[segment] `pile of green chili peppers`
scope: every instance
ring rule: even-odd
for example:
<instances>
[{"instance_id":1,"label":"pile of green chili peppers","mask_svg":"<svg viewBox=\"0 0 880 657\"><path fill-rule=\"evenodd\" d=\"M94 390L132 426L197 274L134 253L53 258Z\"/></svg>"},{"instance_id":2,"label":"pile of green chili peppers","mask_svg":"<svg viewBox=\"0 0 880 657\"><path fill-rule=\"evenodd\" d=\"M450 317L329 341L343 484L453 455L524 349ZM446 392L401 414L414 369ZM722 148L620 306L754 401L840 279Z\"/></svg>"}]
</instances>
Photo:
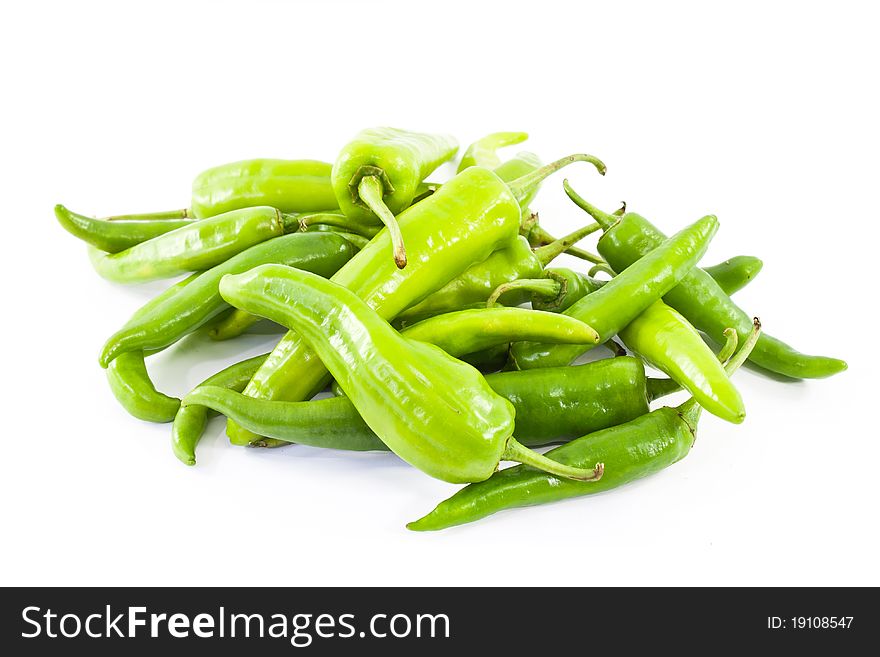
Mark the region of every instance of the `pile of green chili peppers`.
<instances>
[{"instance_id":1,"label":"pile of green chili peppers","mask_svg":"<svg viewBox=\"0 0 880 657\"><path fill-rule=\"evenodd\" d=\"M760 322L730 298L761 272L760 259L741 255L707 268L698 265L719 225L715 216L704 216L669 237L640 215L625 210L608 213L592 205L565 181L562 187L572 202L573 231L558 238L545 231L531 205L542 182L563 167L583 162L604 176L605 166L597 157L578 153L545 164L529 151L502 162L497 150L525 141L525 132L495 132L469 146L458 161L457 172L442 183L427 180L437 168L456 159L458 144L451 136L375 127L361 132L345 144L334 161L255 159L217 166L196 176L188 208L94 219L56 205L55 214L62 227L88 244L91 262L102 278L128 284L187 275L140 308L104 342L99 358L115 397L130 414L142 420L171 423L172 451L180 461L194 466L196 448L212 412L225 415L231 444L260 448L299 444L334 450L387 450L427 474L465 487L408 527L414 530L436 530L476 520L505 509L535 505L608 490L658 471L685 457L694 443L701 410L733 423L743 423L746 406L730 375L747 360L780 378L823 378L847 369L843 360L804 354L761 331ZM180 399L155 389L146 365L148 357L195 333L198 339L233 340L264 319L286 330L271 353L244 360L213 375ZM651 408L653 401L681 389L690 394L684 404ZM564 252L587 263L585 272L550 265ZM594 253L577 245L591 233L600 234ZM603 357L582 357L600 345ZM649 378L646 365L664 375Z\"/></svg>"}]
</instances>

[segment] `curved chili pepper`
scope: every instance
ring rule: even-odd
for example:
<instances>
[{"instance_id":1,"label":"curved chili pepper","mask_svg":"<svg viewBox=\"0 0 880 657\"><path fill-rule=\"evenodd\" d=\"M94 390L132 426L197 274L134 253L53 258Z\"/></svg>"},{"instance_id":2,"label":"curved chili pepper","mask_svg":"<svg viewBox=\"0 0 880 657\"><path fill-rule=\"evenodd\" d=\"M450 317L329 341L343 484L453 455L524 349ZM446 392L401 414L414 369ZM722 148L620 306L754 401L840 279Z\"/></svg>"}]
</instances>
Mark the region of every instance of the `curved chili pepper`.
<instances>
[{"instance_id":1,"label":"curved chili pepper","mask_svg":"<svg viewBox=\"0 0 880 657\"><path fill-rule=\"evenodd\" d=\"M499 471L486 481L469 485L439 505L427 515L407 525L409 529L420 531L438 530L474 521L502 510L536 505L606 491L655 473L684 458L689 452L695 440L701 407L692 399L675 408L664 407L623 424L592 433L547 452L548 456L574 466L584 466L597 461L606 463L608 473L597 483L585 485L550 475L525 466L517 466ZM757 340L760 324L755 320L755 328L738 354L724 368L731 375L745 359Z\"/></svg>"},{"instance_id":2,"label":"curved chili pepper","mask_svg":"<svg viewBox=\"0 0 880 657\"><path fill-rule=\"evenodd\" d=\"M296 233L276 238L255 246L198 275L182 290L159 303L151 302L149 310L142 309L105 343L100 358L101 367L106 367L123 352L163 349L197 329L228 306L218 293L218 284L224 274L244 272L260 264L277 263L295 266L323 276L331 276L354 255L355 249L346 239L332 233Z\"/></svg>"},{"instance_id":3,"label":"curved chili pepper","mask_svg":"<svg viewBox=\"0 0 880 657\"><path fill-rule=\"evenodd\" d=\"M562 159L511 183L505 183L490 171L480 167L471 167L450 180L431 196L401 213L398 218L403 234L419 255L411 261L406 269L400 271L387 257L391 239L386 231L381 232L331 279L335 282L350 289L387 320L392 320L405 309L436 291L474 264L484 261L495 250L509 246L517 239L521 210L517 199L524 197L548 175L574 161L588 161L604 172L604 165L593 156L579 155ZM296 332L289 332L279 343L244 391L246 395L260 398L296 401L307 399L326 383L327 372L319 359L300 339ZM246 444L257 439L256 435L229 422L226 431L234 444Z\"/></svg>"},{"instance_id":4,"label":"curved chili pepper","mask_svg":"<svg viewBox=\"0 0 880 657\"><path fill-rule=\"evenodd\" d=\"M519 444L512 436L515 409L507 400L493 392L478 371L435 346L402 337L360 297L344 287L310 273L280 265L263 265L243 274L225 276L220 283L220 292L229 303L269 318L299 332L320 357L369 427L401 458L430 475L449 482L481 481L492 475L501 460L524 462L557 475L587 481L599 480L603 471L600 464L592 468L565 468Z\"/></svg>"},{"instance_id":5,"label":"curved chili pepper","mask_svg":"<svg viewBox=\"0 0 880 657\"><path fill-rule=\"evenodd\" d=\"M169 422L174 419L180 405L180 399L160 393L152 383L146 368L144 351L133 351L121 355L111 363L107 370L107 378L112 392L121 405L133 416L141 420L160 423Z\"/></svg>"},{"instance_id":6,"label":"curved chili pepper","mask_svg":"<svg viewBox=\"0 0 880 657\"><path fill-rule=\"evenodd\" d=\"M706 216L681 231L616 276L595 292L584 297L565 310L564 314L580 319L597 330L604 342L611 338L678 283L698 262L718 228L718 220L713 216ZM511 348L511 363L519 369L567 365L587 350L576 346L557 345L549 346L536 343L516 343ZM600 239L606 239L610 231Z\"/></svg>"},{"instance_id":7,"label":"curved chili pepper","mask_svg":"<svg viewBox=\"0 0 880 657\"><path fill-rule=\"evenodd\" d=\"M115 253L122 251L141 243L192 223L195 219L187 218L186 211L177 211L174 217L151 220L123 219L98 219L81 215L68 210L65 206L58 204L54 210L57 219L63 228L76 237L104 252Z\"/></svg>"},{"instance_id":8,"label":"curved chili pepper","mask_svg":"<svg viewBox=\"0 0 880 657\"><path fill-rule=\"evenodd\" d=\"M714 415L733 423L741 423L745 418L745 408L739 392L731 382L715 355L696 330L677 312L661 301L656 301L618 333L619 337L628 348L640 356L649 364L666 374L689 391L698 404Z\"/></svg>"},{"instance_id":9,"label":"curved chili pepper","mask_svg":"<svg viewBox=\"0 0 880 657\"><path fill-rule=\"evenodd\" d=\"M496 170L496 174L500 175L497 169L502 163L496 151L504 147L521 143L529 138L526 132L497 132L488 135L472 143L466 150L457 169L457 174L471 166L480 166ZM518 177L525 172L514 175L511 179ZM534 168L540 167L539 160Z\"/></svg>"},{"instance_id":10,"label":"curved chili pepper","mask_svg":"<svg viewBox=\"0 0 880 657\"><path fill-rule=\"evenodd\" d=\"M751 329L750 317L731 300L706 272L696 267L681 283L665 294L664 300L683 315L693 326L705 333L716 342L721 343L724 329L731 327L737 330L741 341L746 339ZM599 251L615 270L623 270L663 241L664 235L645 218L630 212L619 220L603 212L580 197L570 186L566 185L566 192L575 203L608 229L599 242ZM781 341L763 333L749 358L752 362L768 370L793 378L823 378L846 370L847 364L840 359L803 354Z\"/></svg>"},{"instance_id":11,"label":"curved chili pepper","mask_svg":"<svg viewBox=\"0 0 880 657\"><path fill-rule=\"evenodd\" d=\"M348 217L366 224L382 223L389 229L395 261L400 269L406 266L407 258L404 242L395 215L410 206L422 180L441 164L454 156L458 149L456 140L449 136L420 133L391 128L373 128L362 131L342 149L332 169L331 182L340 209Z\"/></svg>"},{"instance_id":12,"label":"curved chili pepper","mask_svg":"<svg viewBox=\"0 0 880 657\"><path fill-rule=\"evenodd\" d=\"M751 256L736 256L714 266L703 267L704 271L712 277L725 294L730 296L744 287L759 274L763 266L763 262L758 258Z\"/></svg>"},{"instance_id":13,"label":"curved chili pepper","mask_svg":"<svg viewBox=\"0 0 880 657\"><path fill-rule=\"evenodd\" d=\"M581 366L489 374L484 379L494 391L509 400L516 410L515 437L525 445L532 447L568 440L587 433L632 420L649 411L645 390L644 368L638 359L627 357L595 361ZM184 398L178 418L190 408L203 409L210 408L235 420L258 434L293 443L316 447L358 451L385 451L389 449L366 424L347 397L335 397L315 401L285 402L262 400L240 395L233 387L206 383L196 388Z\"/></svg>"},{"instance_id":14,"label":"curved chili pepper","mask_svg":"<svg viewBox=\"0 0 880 657\"><path fill-rule=\"evenodd\" d=\"M237 210L193 223L136 245L118 253L104 254L91 249L90 256L97 272L106 279L121 283L135 283L170 277L187 272L205 270L223 262L254 245L288 232L295 220L271 207L257 207Z\"/></svg>"},{"instance_id":15,"label":"curved chili pepper","mask_svg":"<svg viewBox=\"0 0 880 657\"><path fill-rule=\"evenodd\" d=\"M208 420L209 407L194 403L180 406L173 418L171 437L172 450L176 457L186 465L195 465L195 449L203 434ZM233 391L240 392L267 357L267 353L236 363L205 379L196 389L204 387L219 387Z\"/></svg>"}]
</instances>

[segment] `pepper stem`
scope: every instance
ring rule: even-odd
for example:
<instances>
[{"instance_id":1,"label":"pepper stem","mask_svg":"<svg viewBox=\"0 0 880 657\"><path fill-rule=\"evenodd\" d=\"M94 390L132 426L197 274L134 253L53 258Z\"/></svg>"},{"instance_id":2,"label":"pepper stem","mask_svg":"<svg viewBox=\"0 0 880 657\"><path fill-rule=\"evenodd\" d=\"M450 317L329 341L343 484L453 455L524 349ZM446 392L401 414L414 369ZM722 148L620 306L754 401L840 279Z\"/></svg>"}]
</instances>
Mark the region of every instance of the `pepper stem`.
<instances>
[{"instance_id":1,"label":"pepper stem","mask_svg":"<svg viewBox=\"0 0 880 657\"><path fill-rule=\"evenodd\" d=\"M597 463L594 468L583 468L567 465L551 459L539 453L524 446L511 436L508 440L506 449L501 460L515 461L559 477L581 481L598 481L604 473L604 463Z\"/></svg>"},{"instance_id":2,"label":"pepper stem","mask_svg":"<svg viewBox=\"0 0 880 657\"><path fill-rule=\"evenodd\" d=\"M597 223L592 223L577 230L544 246L539 247L534 250L535 255L543 267L544 267L557 257L568 250L575 244L587 236L601 229L601 226Z\"/></svg>"},{"instance_id":3,"label":"pepper stem","mask_svg":"<svg viewBox=\"0 0 880 657\"><path fill-rule=\"evenodd\" d=\"M532 193L543 180L553 173L575 162L587 162L593 164L601 175L605 175L606 167L603 162L594 156L587 154L572 154L541 167L507 183L507 184L519 204Z\"/></svg>"},{"instance_id":4,"label":"pepper stem","mask_svg":"<svg viewBox=\"0 0 880 657\"><path fill-rule=\"evenodd\" d=\"M519 279L502 284L497 287L490 296L487 301L487 307L491 308L495 306L500 296L512 290L525 290L535 295L550 297L557 297L561 291L561 284L557 281L550 278L544 278L542 279Z\"/></svg>"},{"instance_id":5,"label":"pepper stem","mask_svg":"<svg viewBox=\"0 0 880 657\"><path fill-rule=\"evenodd\" d=\"M588 272L588 276L593 277L600 272L605 273L613 278L617 274L605 263L598 263L593 266Z\"/></svg>"},{"instance_id":6,"label":"pepper stem","mask_svg":"<svg viewBox=\"0 0 880 657\"><path fill-rule=\"evenodd\" d=\"M725 339L725 343L717 355L722 364L726 364L733 356L737 349L739 339L738 334L734 328L726 328L723 332Z\"/></svg>"},{"instance_id":7,"label":"pepper stem","mask_svg":"<svg viewBox=\"0 0 880 657\"><path fill-rule=\"evenodd\" d=\"M190 209L185 208L177 210L148 213L120 215L105 217L109 221L139 221L168 220L194 218Z\"/></svg>"},{"instance_id":8,"label":"pepper stem","mask_svg":"<svg viewBox=\"0 0 880 657\"><path fill-rule=\"evenodd\" d=\"M571 186L567 179L563 181L563 187L568 197L579 207L586 212L602 225L602 229L606 230L615 224L620 219L614 214L609 214L597 208L580 196Z\"/></svg>"},{"instance_id":9,"label":"pepper stem","mask_svg":"<svg viewBox=\"0 0 880 657\"><path fill-rule=\"evenodd\" d=\"M539 248L550 245L557 239L544 230L537 222L537 214L532 214L536 222L524 223L523 231L533 245L537 243ZM605 263L604 259L600 256L591 253L575 246L570 246L566 249L565 253L586 261L596 264Z\"/></svg>"},{"instance_id":10,"label":"pepper stem","mask_svg":"<svg viewBox=\"0 0 880 657\"><path fill-rule=\"evenodd\" d=\"M407 261L407 256L402 234L398 222L383 200L384 188L382 181L376 176L364 176L358 184L358 195L361 201L379 218L389 231L391 238L395 263L399 269L405 268Z\"/></svg>"}]
</instances>

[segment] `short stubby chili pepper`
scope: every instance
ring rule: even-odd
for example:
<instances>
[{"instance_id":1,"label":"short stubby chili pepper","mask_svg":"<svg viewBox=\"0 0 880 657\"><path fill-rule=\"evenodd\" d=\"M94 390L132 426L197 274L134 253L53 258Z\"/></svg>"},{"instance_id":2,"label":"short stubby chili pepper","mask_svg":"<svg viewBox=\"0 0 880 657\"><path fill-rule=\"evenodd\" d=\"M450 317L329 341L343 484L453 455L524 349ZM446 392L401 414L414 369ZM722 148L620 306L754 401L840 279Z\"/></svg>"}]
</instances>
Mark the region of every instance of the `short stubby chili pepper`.
<instances>
[{"instance_id":1,"label":"short stubby chili pepper","mask_svg":"<svg viewBox=\"0 0 880 657\"><path fill-rule=\"evenodd\" d=\"M171 442L174 455L184 464L192 466L196 463L195 449L203 434L207 423L210 409L206 406L190 403L179 408L173 418ZM265 360L269 353L265 353L234 364L209 377L197 386L197 390L203 387L217 387L239 392L243 389L258 368Z\"/></svg>"},{"instance_id":2,"label":"short stubby chili pepper","mask_svg":"<svg viewBox=\"0 0 880 657\"><path fill-rule=\"evenodd\" d=\"M252 159L225 164L208 169L197 176L192 185L191 213L197 218L205 218L235 210L259 206L271 206L285 213L303 213L334 209L338 207L330 180L331 164L313 160Z\"/></svg>"},{"instance_id":3,"label":"short stubby chili pepper","mask_svg":"<svg viewBox=\"0 0 880 657\"><path fill-rule=\"evenodd\" d=\"M403 234L411 245L418 247L418 257L413 258L406 269L400 271L387 256L391 241L387 231L381 232L331 279L353 291L384 318L391 321L404 310L435 292L473 265L483 261L497 249L509 247L517 239L521 213L518 199L523 198L548 175L575 161L590 162L602 173L606 168L597 158L587 155L573 155L557 161L510 183L505 183L489 170L479 167L471 167L451 179L431 196L401 213L398 218ZM295 332L289 332L280 342L246 388L244 394L260 398L298 401L309 398L327 382L327 371L312 350L303 343ZM248 444L259 437L229 422L226 431L234 444Z\"/></svg>"},{"instance_id":4,"label":"short stubby chili pepper","mask_svg":"<svg viewBox=\"0 0 880 657\"><path fill-rule=\"evenodd\" d=\"M565 310L564 314L580 319L597 330L603 342L610 339L677 284L696 264L705 252L718 227L718 220L713 216L706 216L681 231L616 276L596 291L584 297ZM511 348L511 363L518 369L567 365L587 350L576 346L523 343L515 343ZM608 236L607 231L600 241Z\"/></svg>"},{"instance_id":5,"label":"short stubby chili pepper","mask_svg":"<svg viewBox=\"0 0 880 657\"><path fill-rule=\"evenodd\" d=\"M496 132L488 135L474 142L466 149L457 169L457 174L471 166L480 166L492 169L498 174L497 168L501 166L502 162L497 154L497 150L507 146L518 144L528 139L528 134L524 132ZM511 179L518 177L527 171L523 171L515 175ZM534 168L540 167L539 160Z\"/></svg>"},{"instance_id":6,"label":"short stubby chili pepper","mask_svg":"<svg viewBox=\"0 0 880 657\"><path fill-rule=\"evenodd\" d=\"M677 310L695 327L705 333L716 342L721 343L723 331L729 327L736 329L742 342L751 331L751 322L748 315L740 309L705 271L695 267L683 281L664 296L665 302ZM566 191L571 199L607 229L606 235L599 241L599 251L615 271L624 269L652 250L663 241L664 235L645 218L634 213L628 213L621 219L608 215L586 201L566 184ZM773 372L793 378L821 378L833 375L847 369L846 363L840 359L803 354L781 341L766 334L762 334L750 357L751 362Z\"/></svg>"},{"instance_id":7,"label":"short stubby chili pepper","mask_svg":"<svg viewBox=\"0 0 880 657\"><path fill-rule=\"evenodd\" d=\"M484 379L494 391L509 400L516 410L514 437L525 445L531 447L566 441L590 432L629 421L649 412L645 391L644 367L637 358L624 357L603 360L572 367L489 374ZM191 407L202 413L209 408L234 419L240 424L262 435L307 446L357 451L388 451L387 447L367 425L347 397L335 397L314 401L292 402L269 401L247 397L235 391L235 387L216 383L200 385L184 398L178 418Z\"/></svg>"},{"instance_id":8,"label":"short stubby chili pepper","mask_svg":"<svg viewBox=\"0 0 880 657\"><path fill-rule=\"evenodd\" d=\"M483 305L499 286L514 280L538 278L543 276L544 267L578 241L595 230L595 223L581 228L551 244L533 250L525 238L520 237L514 240L509 247L495 252L484 261L469 268L442 288L400 314L399 319L404 322L410 322L459 309ZM516 295L507 295L504 300L508 305L518 305L530 299L527 293Z\"/></svg>"},{"instance_id":9,"label":"short stubby chili pepper","mask_svg":"<svg viewBox=\"0 0 880 657\"><path fill-rule=\"evenodd\" d=\"M338 206L347 217L368 224L384 224L390 232L395 262L400 269L406 266L407 256L405 245L395 215L409 207L425 177L443 163L454 157L458 149L457 141L450 136L421 133L391 128L373 128L362 131L342 149L332 169L331 180Z\"/></svg>"},{"instance_id":10,"label":"short stubby chili pepper","mask_svg":"<svg viewBox=\"0 0 880 657\"><path fill-rule=\"evenodd\" d=\"M200 327L228 307L219 294L218 287L220 279L226 274L244 272L260 264L275 263L298 267L326 277L332 275L354 255L355 249L347 240L333 233L293 233L263 242L198 275L184 288L160 303L150 302L149 310L142 309L105 343L100 358L101 367L106 367L119 355L128 351L156 350L169 346Z\"/></svg>"},{"instance_id":11,"label":"short stubby chili pepper","mask_svg":"<svg viewBox=\"0 0 880 657\"><path fill-rule=\"evenodd\" d=\"M208 269L261 242L298 229L298 221L270 207L256 207L237 210L187 225L114 254L104 254L91 249L90 254L93 266L102 277L118 283L136 283L171 277L184 273Z\"/></svg>"},{"instance_id":12,"label":"short stubby chili pepper","mask_svg":"<svg viewBox=\"0 0 880 657\"><path fill-rule=\"evenodd\" d=\"M663 372L690 392L698 404L711 413L729 422L740 423L745 419L745 407L740 394L728 377L715 355L696 330L676 311L661 301L656 301L618 333L619 337L627 347L645 360L650 365Z\"/></svg>"},{"instance_id":13,"label":"short stubby chili pepper","mask_svg":"<svg viewBox=\"0 0 880 657\"><path fill-rule=\"evenodd\" d=\"M607 491L660 471L684 458L689 452L695 440L700 408L692 398L676 408L664 407L620 425L594 432L547 452L548 456L571 465L580 466L598 461L606 463L607 474L595 484L584 485L547 474L526 466L517 466L499 471L486 481L469 485L439 505L424 517L407 525L409 529L419 531L438 530L478 520L502 510L531 506ZM757 338L757 327L736 356L725 367L730 375L743 361Z\"/></svg>"},{"instance_id":14,"label":"short stubby chili pepper","mask_svg":"<svg viewBox=\"0 0 880 657\"><path fill-rule=\"evenodd\" d=\"M402 459L430 475L451 483L481 481L492 475L501 460L525 462L557 475L586 481L599 480L602 468L565 468L520 444L512 437L515 411L510 402L493 392L478 371L435 346L401 336L365 302L349 289L310 273L280 265L263 265L243 274L225 276L220 283L221 293L230 304L264 316L297 331L314 349L369 427Z\"/></svg>"},{"instance_id":15,"label":"short stubby chili pepper","mask_svg":"<svg viewBox=\"0 0 880 657\"><path fill-rule=\"evenodd\" d=\"M759 258L752 256L735 256L716 265L702 268L706 273L710 275L724 292L729 296L740 290L751 282L762 271L763 263Z\"/></svg>"},{"instance_id":16,"label":"short stubby chili pepper","mask_svg":"<svg viewBox=\"0 0 880 657\"><path fill-rule=\"evenodd\" d=\"M118 253L141 243L192 223L196 219L186 218L186 211L178 211L176 217L150 220L108 219L98 219L78 214L59 204L54 207L55 215L62 227L74 236L100 250L109 253Z\"/></svg>"}]
</instances>

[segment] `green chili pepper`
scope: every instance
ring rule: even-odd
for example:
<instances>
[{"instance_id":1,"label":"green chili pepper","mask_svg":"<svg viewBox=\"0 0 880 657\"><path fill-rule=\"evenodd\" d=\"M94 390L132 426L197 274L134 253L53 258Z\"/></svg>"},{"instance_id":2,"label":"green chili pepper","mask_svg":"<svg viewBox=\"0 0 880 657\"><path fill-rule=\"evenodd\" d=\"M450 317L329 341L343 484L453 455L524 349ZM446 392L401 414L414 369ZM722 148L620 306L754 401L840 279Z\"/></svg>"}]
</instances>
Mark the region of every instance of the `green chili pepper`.
<instances>
[{"instance_id":1,"label":"green chili pepper","mask_svg":"<svg viewBox=\"0 0 880 657\"><path fill-rule=\"evenodd\" d=\"M530 300L534 309L560 313L566 310L583 297L601 288L602 282L566 268L549 268L544 271L544 275L557 282L558 286L558 293L553 297L536 295Z\"/></svg>"},{"instance_id":2,"label":"green chili pepper","mask_svg":"<svg viewBox=\"0 0 880 657\"><path fill-rule=\"evenodd\" d=\"M619 274L600 289L584 297L565 310L564 314L580 319L597 330L603 342L610 339L685 277L701 258L718 227L718 220L713 216L706 216L678 233ZM577 346L556 345L550 346L533 343L515 343L511 349L511 362L518 369L567 365L587 350ZM612 233L612 228L601 238L600 243Z\"/></svg>"},{"instance_id":3,"label":"green chili pepper","mask_svg":"<svg viewBox=\"0 0 880 657\"><path fill-rule=\"evenodd\" d=\"M151 220L123 219L96 219L75 213L60 204L55 206L55 215L62 227L76 237L104 252L115 253L122 251L141 243L192 223L196 219L188 218L185 211L177 211L175 217Z\"/></svg>"},{"instance_id":4,"label":"green chili pepper","mask_svg":"<svg viewBox=\"0 0 880 657\"><path fill-rule=\"evenodd\" d=\"M347 217L368 224L382 223L389 229L395 261L399 268L405 268L407 260L406 249L395 215L410 206L423 179L440 165L454 156L458 149L455 139L449 136L420 133L390 128L375 128L362 131L342 149L332 169L331 180L339 207Z\"/></svg>"},{"instance_id":5,"label":"green chili pepper","mask_svg":"<svg viewBox=\"0 0 880 657\"><path fill-rule=\"evenodd\" d=\"M704 271L712 277L725 294L730 296L744 287L759 274L763 266L762 260L752 256L736 256L723 262L713 266L703 268Z\"/></svg>"},{"instance_id":6,"label":"green chili pepper","mask_svg":"<svg viewBox=\"0 0 880 657\"><path fill-rule=\"evenodd\" d=\"M656 301L618 333L620 338L628 348L640 356L649 364L666 374L689 391L700 406L715 415L730 422L741 423L745 418L745 409L741 396L726 374L715 355L695 329L677 312L661 301Z\"/></svg>"},{"instance_id":7,"label":"green chili pepper","mask_svg":"<svg viewBox=\"0 0 880 657\"><path fill-rule=\"evenodd\" d=\"M562 159L511 183L504 183L492 172L480 167L471 167L447 182L433 195L401 213L397 219L409 245L416 247L419 257L413 259L405 270L399 270L386 258L391 239L386 231L381 232L331 279L353 291L387 320L392 320L404 310L441 288L472 265L485 260L493 251L510 246L517 239L521 210L517 200L524 197L549 174L574 161L588 161L604 172L604 165L592 156L578 155ZM244 391L246 395L260 398L296 401L307 399L326 382L326 370L313 351L306 347L295 332L289 332L279 343ZM234 444L247 444L258 437L229 422L227 433Z\"/></svg>"},{"instance_id":8,"label":"green chili pepper","mask_svg":"<svg viewBox=\"0 0 880 657\"><path fill-rule=\"evenodd\" d=\"M106 367L123 352L161 349L170 345L197 329L228 306L218 293L218 284L223 275L230 273L240 273L260 264L277 263L295 266L323 276L331 276L354 255L355 249L346 239L332 233L295 233L263 242L198 275L189 285L160 303L151 302L149 310L142 309L119 331L106 342L100 357L101 367Z\"/></svg>"},{"instance_id":9,"label":"green chili pepper","mask_svg":"<svg viewBox=\"0 0 880 657\"><path fill-rule=\"evenodd\" d=\"M481 481L491 476L502 459L528 463L558 475L586 481L599 480L602 468L564 468L523 446L512 437L515 408L507 400L493 392L478 371L435 346L402 337L360 297L344 287L310 273L280 265L263 265L243 274L225 276L220 282L221 295L232 304L296 329L315 350L369 427L401 458L430 475L451 482Z\"/></svg>"},{"instance_id":10,"label":"green chili pepper","mask_svg":"<svg viewBox=\"0 0 880 657\"><path fill-rule=\"evenodd\" d=\"M528 134L523 132L496 132L488 135L471 144L466 150L457 169L457 174L471 166L480 166L496 170L496 174L500 175L497 169L502 163L496 152L500 148L521 143L528 138ZM511 178L512 179L521 176L528 171L523 171ZM540 167L540 161L536 162L535 169Z\"/></svg>"},{"instance_id":11,"label":"green chili pepper","mask_svg":"<svg viewBox=\"0 0 880 657\"><path fill-rule=\"evenodd\" d=\"M581 228L549 245L532 250L526 239L521 237L514 240L509 247L495 252L484 261L469 268L442 288L400 314L399 319L405 322L410 322L463 308L486 304L487 299L503 284L520 279L535 279L543 276L544 267L578 241L596 230L596 225L592 224ZM510 305L518 305L528 300L530 295L524 293L517 296L507 295L505 302Z\"/></svg>"},{"instance_id":12,"label":"green chili pepper","mask_svg":"<svg viewBox=\"0 0 880 657\"><path fill-rule=\"evenodd\" d=\"M632 420L649 411L645 390L644 368L638 359L627 357L597 361L578 366L491 374L484 378L493 390L510 401L516 410L514 436L526 446L539 446L572 439L590 432ZM209 407L229 417L258 434L309 446L358 451L376 450L387 451L388 447L369 428L346 396L313 401L295 402L268 401L245 396L217 383L198 386L185 397L178 418L190 408L202 409Z\"/></svg>"},{"instance_id":13,"label":"green chili pepper","mask_svg":"<svg viewBox=\"0 0 880 657\"><path fill-rule=\"evenodd\" d=\"M209 409L205 406L193 403L180 406L173 418L172 433L172 450L176 457L186 465L195 465L195 449L203 434L208 420ZM269 354L263 354L234 364L205 379L196 389L219 386L223 389L240 392Z\"/></svg>"},{"instance_id":14,"label":"green chili pepper","mask_svg":"<svg viewBox=\"0 0 880 657\"><path fill-rule=\"evenodd\" d=\"M233 211L187 225L114 254L103 254L92 249L90 253L94 267L101 276L114 282L125 283L141 282L170 277L186 272L208 269L223 262L254 245L290 231L291 224L298 226L295 220L273 208L257 207Z\"/></svg>"},{"instance_id":15,"label":"green chili pepper","mask_svg":"<svg viewBox=\"0 0 880 657\"><path fill-rule=\"evenodd\" d=\"M741 341L745 340L751 329L749 317L723 291L706 272L695 267L681 283L664 295L665 302L677 310L695 327L717 342L721 342L724 329L730 327L737 329ZM566 184L566 191L571 199L609 230L598 243L600 252L615 270L624 269L660 244L664 238L663 234L646 219L634 213L629 213L619 220L591 205ZM749 358L752 362L768 370L793 378L823 378L845 370L847 366L845 362L836 358L806 355L775 338L763 333Z\"/></svg>"},{"instance_id":16,"label":"green chili pepper","mask_svg":"<svg viewBox=\"0 0 880 657\"><path fill-rule=\"evenodd\" d=\"M239 309L231 308L225 313L219 315L205 325L206 332L209 338L216 341L225 341L239 336L243 334L252 326L264 320L265 319L246 312Z\"/></svg>"},{"instance_id":17,"label":"green chili pepper","mask_svg":"<svg viewBox=\"0 0 880 657\"><path fill-rule=\"evenodd\" d=\"M598 483L583 485L524 466L515 466L496 473L486 481L469 485L439 505L424 517L407 525L409 529L420 531L438 530L474 521L505 509L531 506L606 491L655 473L684 458L690 450L695 440L700 408L692 398L677 408L664 407L620 425L589 434L548 452L548 456L570 465L582 467L597 461L606 463L607 473ZM760 324L755 320L755 328L736 357L725 366L730 375L745 359L757 340Z\"/></svg>"},{"instance_id":18,"label":"green chili pepper","mask_svg":"<svg viewBox=\"0 0 880 657\"><path fill-rule=\"evenodd\" d=\"M195 178L192 187L192 215L201 218L209 217L235 210L259 206L271 206L285 213L317 212L338 207L330 180L331 164L312 160L254 159L224 164L204 171Z\"/></svg>"},{"instance_id":19,"label":"green chili pepper","mask_svg":"<svg viewBox=\"0 0 880 657\"><path fill-rule=\"evenodd\" d=\"M123 354L112 362L107 370L107 377L112 392L121 405L132 415L141 420L160 423L172 421L178 411L180 400L157 391L150 379L146 369L144 351L133 351Z\"/></svg>"}]
</instances>

